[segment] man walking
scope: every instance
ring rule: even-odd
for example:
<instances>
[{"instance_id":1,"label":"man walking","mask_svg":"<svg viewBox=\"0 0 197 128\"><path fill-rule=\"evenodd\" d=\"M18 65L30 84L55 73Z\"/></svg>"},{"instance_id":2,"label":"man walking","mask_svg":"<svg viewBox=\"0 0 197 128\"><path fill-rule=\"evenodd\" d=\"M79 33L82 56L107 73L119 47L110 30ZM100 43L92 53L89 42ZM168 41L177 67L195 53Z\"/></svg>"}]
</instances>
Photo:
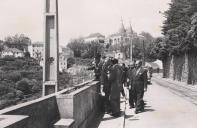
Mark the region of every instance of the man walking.
<instances>
[{"instance_id":1,"label":"man walking","mask_svg":"<svg viewBox=\"0 0 197 128\"><path fill-rule=\"evenodd\" d=\"M134 95L136 107L135 112L136 114L141 111L141 112L144 111L144 100L143 102L144 91L148 90L147 89L147 72L142 66L142 61L138 61L137 63L136 61L136 67L134 71L133 72L133 77L132 82L134 89Z\"/></svg>"}]
</instances>

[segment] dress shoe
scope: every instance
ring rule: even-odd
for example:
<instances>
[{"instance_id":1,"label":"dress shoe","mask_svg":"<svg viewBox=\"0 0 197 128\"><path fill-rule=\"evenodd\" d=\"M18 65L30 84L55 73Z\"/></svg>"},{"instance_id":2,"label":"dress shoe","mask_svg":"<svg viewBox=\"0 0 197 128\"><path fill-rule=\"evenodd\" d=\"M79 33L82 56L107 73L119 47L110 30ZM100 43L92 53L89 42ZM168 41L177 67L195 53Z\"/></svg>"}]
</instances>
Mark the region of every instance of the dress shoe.
<instances>
[{"instance_id":1,"label":"dress shoe","mask_svg":"<svg viewBox=\"0 0 197 128\"><path fill-rule=\"evenodd\" d=\"M135 110L135 114L138 114L138 112L139 111Z\"/></svg>"}]
</instances>

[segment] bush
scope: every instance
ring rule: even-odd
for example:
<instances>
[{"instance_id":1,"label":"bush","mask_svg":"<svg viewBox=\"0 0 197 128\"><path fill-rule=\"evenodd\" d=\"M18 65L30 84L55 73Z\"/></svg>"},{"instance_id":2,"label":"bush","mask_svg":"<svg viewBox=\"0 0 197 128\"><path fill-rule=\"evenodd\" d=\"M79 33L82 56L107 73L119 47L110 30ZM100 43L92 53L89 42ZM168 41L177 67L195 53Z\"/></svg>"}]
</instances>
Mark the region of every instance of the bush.
<instances>
[{"instance_id":1,"label":"bush","mask_svg":"<svg viewBox=\"0 0 197 128\"><path fill-rule=\"evenodd\" d=\"M14 82L16 82L20 80L21 80L22 77L20 72L14 71L16 72L12 72L6 73L5 72L4 79L8 79Z\"/></svg>"},{"instance_id":2,"label":"bush","mask_svg":"<svg viewBox=\"0 0 197 128\"><path fill-rule=\"evenodd\" d=\"M18 69L14 66L11 66L5 65L1 67L1 70L4 71L12 71Z\"/></svg>"},{"instance_id":3,"label":"bush","mask_svg":"<svg viewBox=\"0 0 197 128\"><path fill-rule=\"evenodd\" d=\"M6 97L4 98L9 99L14 99L16 97L16 93L14 92L10 92L4 96Z\"/></svg>"},{"instance_id":4,"label":"bush","mask_svg":"<svg viewBox=\"0 0 197 128\"><path fill-rule=\"evenodd\" d=\"M6 56L2 59L5 61L15 61L15 58L12 56Z\"/></svg>"},{"instance_id":5,"label":"bush","mask_svg":"<svg viewBox=\"0 0 197 128\"><path fill-rule=\"evenodd\" d=\"M30 82L30 80L25 78L21 80L16 83L16 89L21 91L25 94L30 94L32 92L31 88L33 87L29 84Z\"/></svg>"},{"instance_id":6,"label":"bush","mask_svg":"<svg viewBox=\"0 0 197 128\"><path fill-rule=\"evenodd\" d=\"M22 91L18 90L16 90L16 98L23 99L24 97L24 93Z\"/></svg>"},{"instance_id":7,"label":"bush","mask_svg":"<svg viewBox=\"0 0 197 128\"><path fill-rule=\"evenodd\" d=\"M75 65L75 59L71 57L72 58L68 58L67 61L67 68L73 67L72 66L74 63Z\"/></svg>"},{"instance_id":8,"label":"bush","mask_svg":"<svg viewBox=\"0 0 197 128\"><path fill-rule=\"evenodd\" d=\"M4 85L1 84L0 87L0 96L7 94L9 91L10 90L8 86Z\"/></svg>"},{"instance_id":9,"label":"bush","mask_svg":"<svg viewBox=\"0 0 197 128\"><path fill-rule=\"evenodd\" d=\"M35 80L37 79L33 79L30 84L32 85L32 92L35 93L39 92L42 88L42 82L40 81Z\"/></svg>"}]
</instances>

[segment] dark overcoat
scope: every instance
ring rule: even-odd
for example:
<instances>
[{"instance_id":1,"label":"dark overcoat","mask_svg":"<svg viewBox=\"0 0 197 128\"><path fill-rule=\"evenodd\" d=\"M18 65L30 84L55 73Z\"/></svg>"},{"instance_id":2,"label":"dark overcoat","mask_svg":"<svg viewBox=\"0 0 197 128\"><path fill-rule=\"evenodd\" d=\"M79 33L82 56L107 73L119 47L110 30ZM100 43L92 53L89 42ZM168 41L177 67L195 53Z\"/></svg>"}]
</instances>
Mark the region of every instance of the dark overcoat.
<instances>
[{"instance_id":1,"label":"dark overcoat","mask_svg":"<svg viewBox=\"0 0 197 128\"><path fill-rule=\"evenodd\" d=\"M110 71L109 78L111 87L110 100L111 107L112 111L113 114L120 113L120 93L122 82L121 80L123 72L122 73L121 67L117 64L116 64L112 66Z\"/></svg>"}]
</instances>

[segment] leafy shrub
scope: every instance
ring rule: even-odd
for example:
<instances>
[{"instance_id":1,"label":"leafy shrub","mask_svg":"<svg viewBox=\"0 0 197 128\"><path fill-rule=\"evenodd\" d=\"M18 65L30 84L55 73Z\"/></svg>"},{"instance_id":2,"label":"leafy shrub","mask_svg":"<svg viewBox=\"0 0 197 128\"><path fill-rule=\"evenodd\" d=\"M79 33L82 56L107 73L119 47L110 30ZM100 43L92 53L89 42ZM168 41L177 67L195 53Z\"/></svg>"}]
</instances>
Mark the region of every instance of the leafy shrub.
<instances>
[{"instance_id":1,"label":"leafy shrub","mask_svg":"<svg viewBox=\"0 0 197 128\"><path fill-rule=\"evenodd\" d=\"M22 91L18 90L16 90L16 98L23 99L24 97L24 93Z\"/></svg>"},{"instance_id":2,"label":"leafy shrub","mask_svg":"<svg viewBox=\"0 0 197 128\"><path fill-rule=\"evenodd\" d=\"M14 99L16 97L16 93L14 92L10 92L6 94L5 97L7 99Z\"/></svg>"},{"instance_id":3,"label":"leafy shrub","mask_svg":"<svg viewBox=\"0 0 197 128\"><path fill-rule=\"evenodd\" d=\"M0 105L0 109L2 109L8 106L15 105L17 101L16 99L11 100L5 99L6 100L1 100Z\"/></svg>"},{"instance_id":4,"label":"leafy shrub","mask_svg":"<svg viewBox=\"0 0 197 128\"><path fill-rule=\"evenodd\" d=\"M31 88L33 87L29 84L30 80L25 78L23 78L23 79L17 82L16 85L16 89L21 91L25 94L30 94L31 92Z\"/></svg>"},{"instance_id":5,"label":"leafy shrub","mask_svg":"<svg viewBox=\"0 0 197 128\"><path fill-rule=\"evenodd\" d=\"M11 56L6 56L2 59L5 61L15 61L15 58Z\"/></svg>"},{"instance_id":6,"label":"leafy shrub","mask_svg":"<svg viewBox=\"0 0 197 128\"><path fill-rule=\"evenodd\" d=\"M21 80L22 77L20 72L14 71L16 72L12 72L6 73L5 72L4 79L8 79L14 82L16 82L20 80Z\"/></svg>"},{"instance_id":7,"label":"leafy shrub","mask_svg":"<svg viewBox=\"0 0 197 128\"><path fill-rule=\"evenodd\" d=\"M68 58L67 61L67 68L73 67L72 66L74 63L75 65L75 59L71 57L72 58Z\"/></svg>"},{"instance_id":8,"label":"leafy shrub","mask_svg":"<svg viewBox=\"0 0 197 128\"><path fill-rule=\"evenodd\" d=\"M0 85L0 96L7 94L10 90L8 86L1 84Z\"/></svg>"},{"instance_id":9,"label":"leafy shrub","mask_svg":"<svg viewBox=\"0 0 197 128\"><path fill-rule=\"evenodd\" d=\"M5 65L1 67L1 70L4 71L10 71L18 69L17 68L13 66L11 66Z\"/></svg>"}]
</instances>

